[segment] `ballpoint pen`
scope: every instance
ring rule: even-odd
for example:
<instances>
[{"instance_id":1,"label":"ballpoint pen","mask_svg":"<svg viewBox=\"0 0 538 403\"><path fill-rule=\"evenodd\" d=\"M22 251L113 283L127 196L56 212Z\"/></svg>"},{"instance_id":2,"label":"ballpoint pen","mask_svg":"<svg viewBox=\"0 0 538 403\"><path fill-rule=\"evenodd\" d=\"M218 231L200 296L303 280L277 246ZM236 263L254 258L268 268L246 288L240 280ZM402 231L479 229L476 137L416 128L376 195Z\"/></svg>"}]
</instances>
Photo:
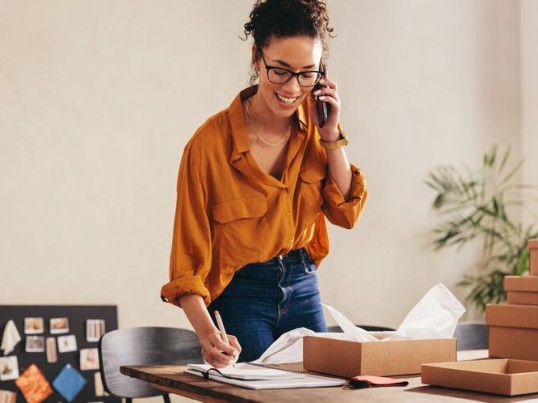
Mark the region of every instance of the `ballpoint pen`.
<instances>
[{"instance_id":1,"label":"ballpoint pen","mask_svg":"<svg viewBox=\"0 0 538 403\"><path fill-rule=\"evenodd\" d=\"M221 334L221 336L223 340L226 344L229 344L229 339L228 339L220 313L216 310L214 313L217 323L218 328ZM235 362L237 358L235 355L231 355L233 360L231 365L235 367ZM227 355L229 354L225 353L223 353Z\"/></svg>"},{"instance_id":2,"label":"ballpoint pen","mask_svg":"<svg viewBox=\"0 0 538 403\"><path fill-rule=\"evenodd\" d=\"M218 328L221 333L222 338L225 343L228 344L229 344L229 342L222 320L221 316L218 310L217 309L214 313L217 323Z\"/></svg>"}]
</instances>

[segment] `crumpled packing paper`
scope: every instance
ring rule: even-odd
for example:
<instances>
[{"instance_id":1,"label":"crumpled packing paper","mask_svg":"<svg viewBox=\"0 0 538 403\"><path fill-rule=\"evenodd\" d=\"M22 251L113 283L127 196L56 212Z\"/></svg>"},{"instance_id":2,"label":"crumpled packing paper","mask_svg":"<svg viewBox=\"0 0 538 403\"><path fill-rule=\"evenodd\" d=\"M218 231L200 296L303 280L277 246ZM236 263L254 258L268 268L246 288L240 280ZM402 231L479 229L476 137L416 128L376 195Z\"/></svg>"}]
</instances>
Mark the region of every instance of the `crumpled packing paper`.
<instances>
[{"instance_id":1,"label":"crumpled packing paper","mask_svg":"<svg viewBox=\"0 0 538 403\"><path fill-rule=\"evenodd\" d=\"M20 342L21 338L16 326L13 320L9 320L6 325L4 329L1 346L0 348L4 351L4 355L10 354L14 349L16 345Z\"/></svg>"},{"instance_id":2,"label":"crumpled packing paper","mask_svg":"<svg viewBox=\"0 0 538 403\"><path fill-rule=\"evenodd\" d=\"M459 319L465 312L465 308L449 290L442 284L438 284L429 290L407 315L396 331L389 335L385 335L381 338L372 333L358 327L341 313L328 305L323 305L342 329L344 333L317 333L305 328L298 328L284 334L273 343L255 363L272 365L279 364L301 362L303 358L303 336L319 336L356 341L369 341L390 340L452 338Z\"/></svg>"}]
</instances>

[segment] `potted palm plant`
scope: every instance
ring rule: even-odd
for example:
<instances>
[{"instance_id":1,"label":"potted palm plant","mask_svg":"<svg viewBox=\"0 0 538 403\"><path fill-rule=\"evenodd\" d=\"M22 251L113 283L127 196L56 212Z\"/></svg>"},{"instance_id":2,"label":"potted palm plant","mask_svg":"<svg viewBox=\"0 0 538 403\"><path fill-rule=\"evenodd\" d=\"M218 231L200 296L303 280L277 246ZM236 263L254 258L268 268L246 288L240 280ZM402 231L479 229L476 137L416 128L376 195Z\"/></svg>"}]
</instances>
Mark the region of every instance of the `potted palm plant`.
<instances>
[{"instance_id":1,"label":"potted palm plant","mask_svg":"<svg viewBox=\"0 0 538 403\"><path fill-rule=\"evenodd\" d=\"M538 237L538 232L532 225L524 226L517 218L518 208L526 208L532 187L516 183L516 176L524 161L519 162L513 166L509 165L510 149L506 149L503 153L498 153L495 145L491 150L484 155L481 168L477 170L466 168L459 170L451 166L440 166L429 172L425 183L435 191L432 207L444 219L434 230L435 238L433 242L435 250L453 246L460 248L472 240L481 239L483 243L483 256L478 273L474 275L466 274L457 286L470 289L466 300L483 313L487 303L499 303L505 300L503 282L505 275L522 275L528 268L528 256L527 243L528 239Z\"/></svg>"}]
</instances>

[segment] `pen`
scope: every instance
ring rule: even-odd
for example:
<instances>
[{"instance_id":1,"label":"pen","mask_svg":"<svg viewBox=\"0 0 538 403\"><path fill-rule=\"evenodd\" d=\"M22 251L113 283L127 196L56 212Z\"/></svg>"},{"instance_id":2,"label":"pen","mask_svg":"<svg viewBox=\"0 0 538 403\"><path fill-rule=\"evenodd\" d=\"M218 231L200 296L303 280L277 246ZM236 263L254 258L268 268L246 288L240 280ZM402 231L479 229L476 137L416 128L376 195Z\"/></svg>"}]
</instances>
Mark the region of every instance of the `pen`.
<instances>
[{"instance_id":1,"label":"pen","mask_svg":"<svg viewBox=\"0 0 538 403\"><path fill-rule=\"evenodd\" d=\"M219 331L221 332L221 337L222 335L223 341L227 344L229 344L229 342L222 320L221 316L218 310L217 309L214 313L217 323Z\"/></svg>"}]
</instances>

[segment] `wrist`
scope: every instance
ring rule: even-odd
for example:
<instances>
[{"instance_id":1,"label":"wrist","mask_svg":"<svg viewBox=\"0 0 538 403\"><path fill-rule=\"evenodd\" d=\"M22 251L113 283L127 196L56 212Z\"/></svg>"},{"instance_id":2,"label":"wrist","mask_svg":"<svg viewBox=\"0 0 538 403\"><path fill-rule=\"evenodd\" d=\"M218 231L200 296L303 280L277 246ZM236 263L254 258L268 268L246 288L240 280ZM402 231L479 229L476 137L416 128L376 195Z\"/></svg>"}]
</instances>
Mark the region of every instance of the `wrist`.
<instances>
[{"instance_id":1,"label":"wrist","mask_svg":"<svg viewBox=\"0 0 538 403\"><path fill-rule=\"evenodd\" d=\"M320 142L321 146L327 150L334 150L347 145L348 144L348 140L346 134L342 131L338 131L338 136L335 140L331 141L323 140L325 139L320 138Z\"/></svg>"},{"instance_id":2,"label":"wrist","mask_svg":"<svg viewBox=\"0 0 538 403\"><path fill-rule=\"evenodd\" d=\"M332 131L330 135L322 134L320 131L320 140L327 143L336 141L340 139L340 132L339 130L335 130L333 133Z\"/></svg>"}]
</instances>

